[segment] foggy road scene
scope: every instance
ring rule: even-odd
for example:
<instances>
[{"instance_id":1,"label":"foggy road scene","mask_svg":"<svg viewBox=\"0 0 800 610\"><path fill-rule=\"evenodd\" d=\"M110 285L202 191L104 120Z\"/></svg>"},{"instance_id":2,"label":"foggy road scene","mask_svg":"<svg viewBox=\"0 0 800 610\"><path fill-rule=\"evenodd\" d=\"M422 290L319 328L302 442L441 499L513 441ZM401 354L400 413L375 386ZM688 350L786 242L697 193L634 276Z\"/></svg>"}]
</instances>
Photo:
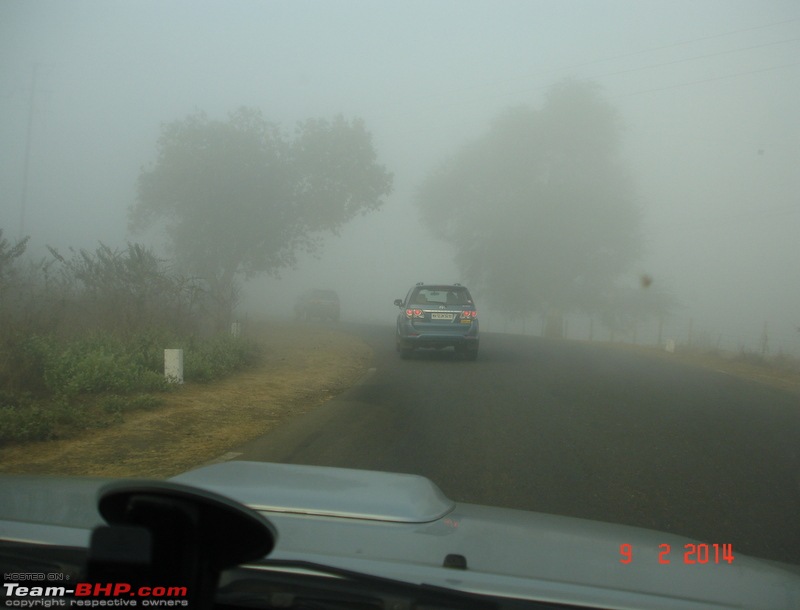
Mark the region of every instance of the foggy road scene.
<instances>
[{"instance_id":1,"label":"foggy road scene","mask_svg":"<svg viewBox=\"0 0 800 610\"><path fill-rule=\"evenodd\" d=\"M623 299L645 273L653 279L651 309L663 310L662 338L726 351L800 355L798 251L798 100L800 21L794 2L672 3L642 6L635 2L572 3L504 2L501 11L492 2L382 3L357 2L171 3L36 2L36 8L13 0L2 5L0 155L0 222L7 240L30 235L28 254L47 257L46 245L64 250L142 243L175 257L180 251L155 221L147 225L146 204L136 197L140 173L156 166L163 127L200 114L221 123L244 106L288 136L299 122L322 119L362 120L380 168L393 179L370 213L353 215L335 236L322 232L317 254L295 253L265 261L243 289L241 304L248 311L288 312L297 294L313 287L339 290L345 314L357 307L380 323L391 300L417 281L462 281L478 296L495 288L465 275L467 261L483 260L494 278L532 273L491 243L511 237L509 223L529 233L532 246L560 228L525 216L487 180L472 202L455 188L439 204L431 191L464 172L475 162L498 184L526 174L543 183L545 159L571 154L565 149L515 151L515 142L502 143L504 129L523 134L525 121L554 101L554 87L568 83L587 87L584 110L577 98L550 108L593 143L574 141L587 154L574 171L583 164L602 174L606 193L621 206L600 216L564 207L564 222L584 219L565 248L593 241L579 255L596 263L568 270L570 285L608 284L609 274L618 285L604 300ZM480 299L484 329L517 332L539 328L540 304L525 313L493 302L488 294ZM659 314L643 315L635 338L630 321L611 321L605 312L604 324L616 326L614 337L656 343ZM569 336L589 338L587 311L594 311L600 336L600 307L568 305ZM500 261L487 260L481 244L457 245L447 231L468 232L474 222ZM445 227L436 218L451 205L462 226ZM242 239L239 225L214 223L228 240ZM543 247L523 255L570 265ZM604 240L625 245L624 252L607 252ZM566 146L567 137L553 129L549 136Z\"/></svg>"},{"instance_id":2,"label":"foggy road scene","mask_svg":"<svg viewBox=\"0 0 800 610\"><path fill-rule=\"evenodd\" d=\"M65 485L102 472L100 476L169 479L212 463L258 462L426 476L454 503L584 519L731 546L745 557L775 561L791 592L800 562L800 9L797 1L471 0L241 0L107 1L5 0L0 3L0 473L57 476ZM104 458L57 466L2 460L102 438ZM697 587L729 595L724 578L674 576L689 609ZM607 549L613 569L625 564L621 538ZM668 599L637 576L643 598ZM193 443L191 455L175 458L176 439ZM548 601L577 605L581 599L554 595ZM742 574L768 569L745 559ZM188 426L195 413L206 429ZM723 596L705 607L727 607ZM589 557L591 572L605 559Z\"/></svg>"}]
</instances>

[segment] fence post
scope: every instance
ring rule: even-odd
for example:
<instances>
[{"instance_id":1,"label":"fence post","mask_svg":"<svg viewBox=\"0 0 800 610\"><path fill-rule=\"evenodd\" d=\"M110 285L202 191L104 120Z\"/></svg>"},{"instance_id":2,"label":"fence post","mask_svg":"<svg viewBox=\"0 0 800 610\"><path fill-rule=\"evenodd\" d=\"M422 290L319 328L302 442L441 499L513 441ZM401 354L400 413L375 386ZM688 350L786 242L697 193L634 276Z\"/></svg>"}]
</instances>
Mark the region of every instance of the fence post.
<instances>
[{"instance_id":1,"label":"fence post","mask_svg":"<svg viewBox=\"0 0 800 610\"><path fill-rule=\"evenodd\" d=\"M184 382L183 373L183 349L164 349L165 377L169 383L176 383L181 384Z\"/></svg>"}]
</instances>

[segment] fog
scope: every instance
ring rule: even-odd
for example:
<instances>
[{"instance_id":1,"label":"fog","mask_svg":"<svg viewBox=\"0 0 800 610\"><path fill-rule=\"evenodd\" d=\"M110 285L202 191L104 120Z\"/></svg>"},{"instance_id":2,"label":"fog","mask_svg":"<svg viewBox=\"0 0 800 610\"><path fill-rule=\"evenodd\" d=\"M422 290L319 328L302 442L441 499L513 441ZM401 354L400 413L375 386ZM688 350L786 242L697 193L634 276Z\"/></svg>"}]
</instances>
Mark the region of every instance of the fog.
<instances>
[{"instance_id":1,"label":"fog","mask_svg":"<svg viewBox=\"0 0 800 610\"><path fill-rule=\"evenodd\" d=\"M631 279L645 273L680 303L666 331L682 341L688 332L727 349L762 349L765 329L770 353L800 353L800 59L800 8L795 1L705 2L418 1L148 2L3 0L0 9L0 225L8 237L31 235L30 252L44 252L44 246L93 248L99 241L113 246L144 239L161 248L158 235L134 236L127 232L127 210L136 200L136 181L142 167L154 162L161 125L200 110L220 120L240 106L260 107L266 117L290 131L296 122L313 117L361 117L371 132L380 163L394 174L394 189L383 208L351 222L339 235L328 238L320 257L301 256L296 268L246 284L243 312L287 314L297 293L312 287L337 289L345 318L394 323L393 303L416 281L461 281L451 250L420 224L414 196L429 171L483 133L503 110L522 104L540 106L549 87L565 78L594 81L623 122L623 160L634 177L645 238L645 254L629 272ZM523 327L482 311L484 329L520 331Z\"/></svg>"}]
</instances>

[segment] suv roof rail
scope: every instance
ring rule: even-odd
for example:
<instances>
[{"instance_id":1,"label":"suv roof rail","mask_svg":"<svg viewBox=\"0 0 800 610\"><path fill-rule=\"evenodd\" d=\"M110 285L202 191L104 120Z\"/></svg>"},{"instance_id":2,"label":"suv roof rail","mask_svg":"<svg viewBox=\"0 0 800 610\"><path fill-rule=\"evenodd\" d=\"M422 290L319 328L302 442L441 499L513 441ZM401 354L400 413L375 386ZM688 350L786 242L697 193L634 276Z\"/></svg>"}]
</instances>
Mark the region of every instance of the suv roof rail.
<instances>
[{"instance_id":1,"label":"suv roof rail","mask_svg":"<svg viewBox=\"0 0 800 610\"><path fill-rule=\"evenodd\" d=\"M419 286L424 285L424 282L417 282L416 285Z\"/></svg>"}]
</instances>

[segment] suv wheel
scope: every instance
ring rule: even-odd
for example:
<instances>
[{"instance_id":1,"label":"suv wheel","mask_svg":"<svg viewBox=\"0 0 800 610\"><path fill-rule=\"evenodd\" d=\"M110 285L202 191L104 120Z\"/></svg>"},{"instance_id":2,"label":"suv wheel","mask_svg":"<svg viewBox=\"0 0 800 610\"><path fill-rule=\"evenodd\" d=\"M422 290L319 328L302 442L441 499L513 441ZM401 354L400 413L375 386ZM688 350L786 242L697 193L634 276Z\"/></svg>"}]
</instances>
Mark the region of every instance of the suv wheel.
<instances>
[{"instance_id":1,"label":"suv wheel","mask_svg":"<svg viewBox=\"0 0 800 610\"><path fill-rule=\"evenodd\" d=\"M403 346L399 336L396 339L396 351L399 352L401 359L408 359L414 348L410 347Z\"/></svg>"}]
</instances>

